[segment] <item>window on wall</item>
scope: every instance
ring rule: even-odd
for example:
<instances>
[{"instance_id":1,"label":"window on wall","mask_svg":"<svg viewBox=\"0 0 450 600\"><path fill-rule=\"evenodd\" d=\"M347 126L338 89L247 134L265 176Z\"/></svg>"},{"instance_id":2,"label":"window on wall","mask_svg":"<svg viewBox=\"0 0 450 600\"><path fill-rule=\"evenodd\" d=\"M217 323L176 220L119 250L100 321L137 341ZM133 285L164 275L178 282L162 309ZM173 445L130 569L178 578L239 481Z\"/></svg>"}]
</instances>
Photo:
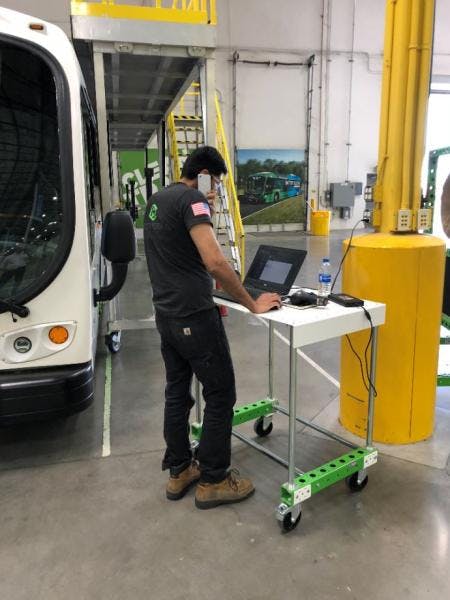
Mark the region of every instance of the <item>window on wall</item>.
<instances>
[{"instance_id":1,"label":"window on wall","mask_svg":"<svg viewBox=\"0 0 450 600\"><path fill-rule=\"evenodd\" d=\"M427 136L426 146L428 151L446 146L450 146L450 81L447 83L432 83L428 111Z\"/></svg>"},{"instance_id":2,"label":"window on wall","mask_svg":"<svg viewBox=\"0 0 450 600\"><path fill-rule=\"evenodd\" d=\"M426 142L422 173L422 188L426 190L428 171L428 160L430 151L448 147L450 147L450 77L448 81L441 81L433 82L431 86L431 91L429 99L427 123ZM433 233L439 237L446 240L449 246L449 241L443 230L441 215L441 198L444 183L450 173L450 154L445 154L439 158L436 176L436 197L434 209L433 226Z\"/></svg>"}]
</instances>

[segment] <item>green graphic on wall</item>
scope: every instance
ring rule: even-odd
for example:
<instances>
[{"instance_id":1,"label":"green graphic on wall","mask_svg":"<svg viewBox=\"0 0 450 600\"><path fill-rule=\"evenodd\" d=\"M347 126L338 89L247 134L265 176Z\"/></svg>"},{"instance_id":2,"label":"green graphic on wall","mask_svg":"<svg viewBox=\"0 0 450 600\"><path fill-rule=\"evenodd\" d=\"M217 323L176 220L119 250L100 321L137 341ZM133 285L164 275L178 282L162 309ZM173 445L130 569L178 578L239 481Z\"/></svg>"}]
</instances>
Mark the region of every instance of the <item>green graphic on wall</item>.
<instances>
[{"instance_id":1,"label":"green graphic on wall","mask_svg":"<svg viewBox=\"0 0 450 600\"><path fill-rule=\"evenodd\" d=\"M126 186L131 180L135 180L135 189L136 205L139 211L139 216L136 223L137 227L143 227L143 218L146 205L146 189L144 169L145 169L145 151L120 151L119 154L121 197L124 204L126 200ZM158 160L158 149L150 149L148 152L149 167L154 169L153 186L153 193L161 189L160 172Z\"/></svg>"}]
</instances>

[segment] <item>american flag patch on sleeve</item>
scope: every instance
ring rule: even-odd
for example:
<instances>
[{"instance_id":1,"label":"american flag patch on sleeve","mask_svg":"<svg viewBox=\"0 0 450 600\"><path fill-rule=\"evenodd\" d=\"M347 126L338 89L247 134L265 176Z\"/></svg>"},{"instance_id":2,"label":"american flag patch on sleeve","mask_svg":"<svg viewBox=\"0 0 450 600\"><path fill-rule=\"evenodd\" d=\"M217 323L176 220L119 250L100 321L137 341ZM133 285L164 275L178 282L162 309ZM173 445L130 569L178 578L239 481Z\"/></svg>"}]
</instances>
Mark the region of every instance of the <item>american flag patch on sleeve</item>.
<instances>
[{"instance_id":1,"label":"american flag patch on sleeve","mask_svg":"<svg viewBox=\"0 0 450 600\"><path fill-rule=\"evenodd\" d=\"M191 205L192 211L194 216L197 216L206 215L210 217L211 215L209 204L205 202L198 202Z\"/></svg>"}]
</instances>

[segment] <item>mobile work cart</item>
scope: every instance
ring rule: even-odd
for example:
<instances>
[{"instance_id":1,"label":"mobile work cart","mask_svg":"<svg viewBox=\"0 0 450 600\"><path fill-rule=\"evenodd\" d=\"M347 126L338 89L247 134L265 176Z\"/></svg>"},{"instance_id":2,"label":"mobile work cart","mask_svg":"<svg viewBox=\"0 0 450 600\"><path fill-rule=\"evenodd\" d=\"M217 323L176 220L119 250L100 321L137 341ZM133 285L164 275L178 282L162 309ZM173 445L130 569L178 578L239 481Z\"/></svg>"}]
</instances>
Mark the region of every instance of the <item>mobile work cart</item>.
<instances>
[{"instance_id":1,"label":"mobile work cart","mask_svg":"<svg viewBox=\"0 0 450 600\"><path fill-rule=\"evenodd\" d=\"M374 389L369 385L366 447L358 447L341 437L315 424L297 416L297 351L300 347L370 328L370 323L361 307L349 308L330 302L323 308L312 307L302 308L283 306L279 311L273 311L257 316L267 321L269 338L268 398L234 409L233 427L253 420L255 432L262 438L272 431L272 417L275 412L288 416L289 422L288 459L284 459L268 449L233 429L233 435L257 450L265 454L288 469L288 481L281 486L281 501L276 510L276 515L283 530L288 531L295 529L301 519L301 504L313 495L339 481L346 479L350 488L355 491L363 489L367 483L367 469L377 462L377 451L372 445L374 402ZM304 472L295 467L295 445L296 421L301 423L350 448L350 451L312 470ZM289 326L289 398L288 409L281 406L274 397L274 328L276 323ZM373 327L371 344L370 381L375 384L378 327L385 322L385 304L365 301L365 307L371 317ZM192 426L193 440L199 440L201 436L202 420L199 387L197 382L195 391L196 403L196 422ZM248 310L239 304L216 298L216 302L231 309L250 314Z\"/></svg>"}]
</instances>

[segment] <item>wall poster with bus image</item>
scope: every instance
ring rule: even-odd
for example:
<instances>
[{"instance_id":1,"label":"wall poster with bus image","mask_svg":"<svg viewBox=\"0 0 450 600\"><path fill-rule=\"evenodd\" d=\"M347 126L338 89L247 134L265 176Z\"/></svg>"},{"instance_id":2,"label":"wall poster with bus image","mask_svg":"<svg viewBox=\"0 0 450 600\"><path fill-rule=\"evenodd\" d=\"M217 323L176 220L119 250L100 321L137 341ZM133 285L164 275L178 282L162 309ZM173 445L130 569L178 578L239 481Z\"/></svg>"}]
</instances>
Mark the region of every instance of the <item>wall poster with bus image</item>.
<instances>
[{"instance_id":1,"label":"wall poster with bus image","mask_svg":"<svg viewBox=\"0 0 450 600\"><path fill-rule=\"evenodd\" d=\"M237 154L236 177L237 191L244 225L296 223L305 223L304 183L305 179L305 151L298 149L238 149Z\"/></svg>"}]
</instances>

